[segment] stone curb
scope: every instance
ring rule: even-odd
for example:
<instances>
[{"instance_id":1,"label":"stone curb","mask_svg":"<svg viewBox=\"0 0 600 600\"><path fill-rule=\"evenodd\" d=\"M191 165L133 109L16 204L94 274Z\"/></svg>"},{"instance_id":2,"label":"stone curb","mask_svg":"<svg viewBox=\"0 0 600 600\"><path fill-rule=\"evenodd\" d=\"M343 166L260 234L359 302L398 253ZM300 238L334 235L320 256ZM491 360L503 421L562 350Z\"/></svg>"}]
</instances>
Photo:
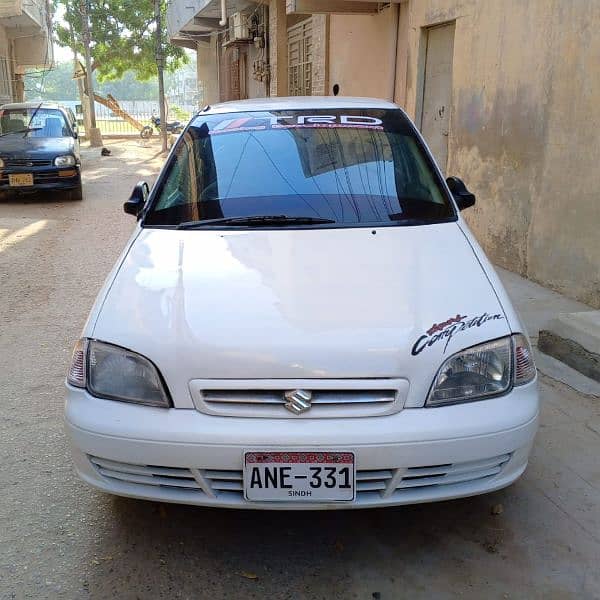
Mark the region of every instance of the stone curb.
<instances>
[{"instance_id":1,"label":"stone curb","mask_svg":"<svg viewBox=\"0 0 600 600\"><path fill-rule=\"evenodd\" d=\"M565 363L595 381L600 382L600 311L589 311L591 312L564 314L553 320L543 329L539 331L538 347L541 351Z\"/></svg>"}]
</instances>

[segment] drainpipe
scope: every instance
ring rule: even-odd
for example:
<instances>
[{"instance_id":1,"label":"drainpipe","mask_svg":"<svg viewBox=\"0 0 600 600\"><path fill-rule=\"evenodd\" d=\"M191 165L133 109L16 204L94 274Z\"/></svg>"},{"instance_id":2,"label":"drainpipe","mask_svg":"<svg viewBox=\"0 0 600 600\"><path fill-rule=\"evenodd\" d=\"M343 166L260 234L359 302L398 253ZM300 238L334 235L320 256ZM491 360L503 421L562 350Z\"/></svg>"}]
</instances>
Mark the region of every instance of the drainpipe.
<instances>
[{"instance_id":1,"label":"drainpipe","mask_svg":"<svg viewBox=\"0 0 600 600\"><path fill-rule=\"evenodd\" d=\"M226 26L228 21L227 20L227 13L226 0L221 0L221 19L218 24L222 27Z\"/></svg>"}]
</instances>

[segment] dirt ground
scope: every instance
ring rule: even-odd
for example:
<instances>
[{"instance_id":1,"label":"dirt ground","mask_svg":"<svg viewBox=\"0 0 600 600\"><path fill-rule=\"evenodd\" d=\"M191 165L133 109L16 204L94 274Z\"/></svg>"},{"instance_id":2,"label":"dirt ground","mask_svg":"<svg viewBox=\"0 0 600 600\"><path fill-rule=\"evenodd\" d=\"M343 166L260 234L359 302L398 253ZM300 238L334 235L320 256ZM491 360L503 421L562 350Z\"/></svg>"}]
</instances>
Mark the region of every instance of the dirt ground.
<instances>
[{"instance_id":1,"label":"dirt ground","mask_svg":"<svg viewBox=\"0 0 600 600\"><path fill-rule=\"evenodd\" d=\"M63 383L70 353L99 288L134 227L135 220L120 209L138 179L154 180L162 161L156 141L144 148L136 141L111 142L112 156L101 158L98 150L84 150L85 200L68 204L59 196L0 199L0 598L210 598L329 599L464 598L600 598L600 409L598 401L542 376L542 424L529 469L521 480L508 489L487 496L435 504L363 511L282 513L216 510L114 498L90 489L75 477L62 427Z\"/></svg>"}]
</instances>

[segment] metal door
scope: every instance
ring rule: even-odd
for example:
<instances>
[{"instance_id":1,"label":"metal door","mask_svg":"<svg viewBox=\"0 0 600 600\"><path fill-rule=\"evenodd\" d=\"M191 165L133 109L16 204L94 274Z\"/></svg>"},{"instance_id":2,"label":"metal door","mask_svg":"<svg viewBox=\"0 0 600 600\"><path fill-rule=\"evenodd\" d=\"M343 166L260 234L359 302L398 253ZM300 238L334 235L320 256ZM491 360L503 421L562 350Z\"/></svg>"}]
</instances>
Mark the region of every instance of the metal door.
<instances>
[{"instance_id":1,"label":"metal door","mask_svg":"<svg viewBox=\"0 0 600 600\"><path fill-rule=\"evenodd\" d=\"M453 52L455 25L452 23L428 29L427 34L426 55L424 79L421 124L421 130L442 171L446 171L448 152L448 138L449 134L452 103L452 80Z\"/></svg>"},{"instance_id":2,"label":"metal door","mask_svg":"<svg viewBox=\"0 0 600 600\"><path fill-rule=\"evenodd\" d=\"M312 19L310 18L288 29L288 92L290 96L307 96L312 95Z\"/></svg>"}]
</instances>

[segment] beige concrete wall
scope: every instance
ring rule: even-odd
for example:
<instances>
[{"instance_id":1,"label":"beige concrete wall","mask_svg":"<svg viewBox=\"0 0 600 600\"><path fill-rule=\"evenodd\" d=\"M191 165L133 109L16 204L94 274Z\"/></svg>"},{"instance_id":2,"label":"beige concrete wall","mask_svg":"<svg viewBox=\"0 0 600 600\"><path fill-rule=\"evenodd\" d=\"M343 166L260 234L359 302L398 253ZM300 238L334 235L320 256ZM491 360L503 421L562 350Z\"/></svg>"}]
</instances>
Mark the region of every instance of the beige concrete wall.
<instances>
[{"instance_id":1,"label":"beige concrete wall","mask_svg":"<svg viewBox=\"0 0 600 600\"><path fill-rule=\"evenodd\" d=\"M261 98L267 96L267 82L258 80L253 77L253 62L259 60L264 60L267 55L267 50L264 48L256 48L253 44L249 44L247 49L246 70L246 76L247 80L246 87L246 98Z\"/></svg>"},{"instance_id":2,"label":"beige concrete wall","mask_svg":"<svg viewBox=\"0 0 600 600\"><path fill-rule=\"evenodd\" d=\"M329 54L329 84L327 93L331 95L333 85L337 83L340 87L340 95L349 96L372 96L392 100L394 96L394 70L396 59L396 32L398 25L398 5L393 5L374 15L330 15Z\"/></svg>"},{"instance_id":3,"label":"beige concrete wall","mask_svg":"<svg viewBox=\"0 0 600 600\"><path fill-rule=\"evenodd\" d=\"M197 81L203 83L204 97L199 100L202 106L209 104L213 104L219 101L219 81L217 56L218 46L218 40L217 36L212 36L206 41L197 42Z\"/></svg>"},{"instance_id":4,"label":"beige concrete wall","mask_svg":"<svg viewBox=\"0 0 600 600\"><path fill-rule=\"evenodd\" d=\"M596 0L507 0L501 3L494 0L410 0L407 46L406 103L409 113L419 118L425 38L424 27L456 19L453 82L453 109L450 128L448 173L462 177L478 196L478 205L464 215L489 256L498 264L591 305L600 307L600 35L600 3Z\"/></svg>"}]
</instances>

